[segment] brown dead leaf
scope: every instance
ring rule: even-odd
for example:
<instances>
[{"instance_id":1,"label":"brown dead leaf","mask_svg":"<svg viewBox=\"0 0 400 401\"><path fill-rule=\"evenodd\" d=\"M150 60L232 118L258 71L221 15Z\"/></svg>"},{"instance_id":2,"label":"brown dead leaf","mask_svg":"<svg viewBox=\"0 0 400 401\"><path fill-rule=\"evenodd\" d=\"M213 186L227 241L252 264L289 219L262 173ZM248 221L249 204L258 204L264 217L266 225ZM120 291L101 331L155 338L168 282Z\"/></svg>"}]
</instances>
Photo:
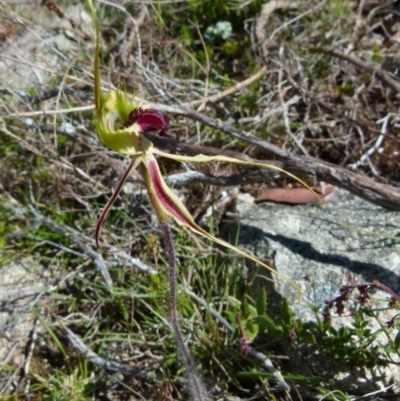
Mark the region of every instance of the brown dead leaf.
<instances>
[{"instance_id":1,"label":"brown dead leaf","mask_svg":"<svg viewBox=\"0 0 400 401\"><path fill-rule=\"evenodd\" d=\"M311 191L305 188L292 188L288 189L282 188L271 188L262 192L255 200L255 202L264 202L266 201L278 203L293 204L298 204L317 203L319 200ZM333 192L335 188L334 186L328 186L323 188L318 186L312 189L321 197L319 198L324 198Z\"/></svg>"}]
</instances>

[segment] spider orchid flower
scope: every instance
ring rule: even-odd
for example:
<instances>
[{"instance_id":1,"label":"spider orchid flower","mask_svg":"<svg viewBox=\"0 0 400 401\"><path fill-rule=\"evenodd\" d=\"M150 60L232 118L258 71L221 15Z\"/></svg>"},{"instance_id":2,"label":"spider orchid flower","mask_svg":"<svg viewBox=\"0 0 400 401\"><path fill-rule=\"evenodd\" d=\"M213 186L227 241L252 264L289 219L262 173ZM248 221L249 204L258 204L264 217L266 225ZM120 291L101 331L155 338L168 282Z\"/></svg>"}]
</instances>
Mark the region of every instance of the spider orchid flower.
<instances>
[{"instance_id":1,"label":"spider orchid flower","mask_svg":"<svg viewBox=\"0 0 400 401\"><path fill-rule=\"evenodd\" d=\"M101 214L97 224L95 234L96 243L99 247L99 234L101 226L109 210L115 201L129 175L135 170L137 170L148 193L152 205L161 224L167 224L173 221L204 237L249 259L276 274L288 282L300 292L300 287L276 271L253 255L212 235L197 225L184 205L168 186L162 177L155 155L181 162L203 163L216 162L234 163L240 165L274 169L283 172L301 182L299 179L275 166L259 162L250 162L223 156L208 156L200 154L192 157L171 154L160 150L154 147L152 142L143 135L150 131L158 131L161 136L166 133L170 125L170 118L166 115L130 100L126 92L119 89L113 92L105 94L101 91L100 74L99 47L100 28L92 2L89 1L93 15L96 29L96 46L94 60L95 105L96 109L95 123L99 137L105 146L120 154L133 158L117 187ZM309 188L303 181L302 184Z\"/></svg>"}]
</instances>

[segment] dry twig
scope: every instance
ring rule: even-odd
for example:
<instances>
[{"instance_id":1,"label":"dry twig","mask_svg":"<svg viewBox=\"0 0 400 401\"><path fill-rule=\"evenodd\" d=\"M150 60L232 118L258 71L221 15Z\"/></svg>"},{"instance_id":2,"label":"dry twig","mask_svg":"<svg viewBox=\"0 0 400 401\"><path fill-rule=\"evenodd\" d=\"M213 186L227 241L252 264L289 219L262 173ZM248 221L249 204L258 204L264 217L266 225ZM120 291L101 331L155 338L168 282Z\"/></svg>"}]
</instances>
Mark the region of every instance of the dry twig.
<instances>
[{"instance_id":1,"label":"dry twig","mask_svg":"<svg viewBox=\"0 0 400 401\"><path fill-rule=\"evenodd\" d=\"M110 362L104 358L100 356L93 351L88 348L83 342L80 337L75 334L67 328L65 328L67 335L68 339L73 347L75 348L83 355L92 363L97 366L109 373L113 374L118 373L122 373L123 375L135 377L141 379L148 379L151 372L144 371L140 369L121 364L114 362Z\"/></svg>"},{"instance_id":2,"label":"dry twig","mask_svg":"<svg viewBox=\"0 0 400 401\"><path fill-rule=\"evenodd\" d=\"M374 67L360 59L356 55L352 54L347 54L335 48L326 46L324 47L310 47L310 50L316 52L322 52L339 58L349 62L369 73L375 76L392 89L398 94L400 91L400 82L397 80L391 77L389 73L385 72L381 67Z\"/></svg>"}]
</instances>

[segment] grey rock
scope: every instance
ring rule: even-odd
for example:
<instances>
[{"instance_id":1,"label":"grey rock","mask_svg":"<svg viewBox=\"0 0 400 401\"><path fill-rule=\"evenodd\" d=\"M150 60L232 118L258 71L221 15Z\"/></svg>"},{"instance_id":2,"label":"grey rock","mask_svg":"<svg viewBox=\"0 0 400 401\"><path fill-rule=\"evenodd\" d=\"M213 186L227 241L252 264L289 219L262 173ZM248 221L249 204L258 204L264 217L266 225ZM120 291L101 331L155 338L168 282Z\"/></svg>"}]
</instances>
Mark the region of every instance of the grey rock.
<instances>
[{"instance_id":1,"label":"grey rock","mask_svg":"<svg viewBox=\"0 0 400 401\"><path fill-rule=\"evenodd\" d=\"M317 303L322 305L325 299L330 299L339 293L339 289L342 285L347 284L346 273L351 273L356 279L366 282L378 280L400 294L400 239L393 238L400 233L400 214L375 206L344 191L336 190L324 205L305 205L293 206L269 203L256 205L238 198L237 209L241 221L240 244L252 246L255 253L259 253L256 247L263 243L268 244L267 254L258 254L258 256L274 260L275 269L301 286L303 295L301 302L297 302L297 292L285 282L279 281L279 292L289 299L297 313L308 314L304 309L304 302L314 302L314 295L309 295L309 284L304 278L307 273L317 281Z\"/></svg>"},{"instance_id":2,"label":"grey rock","mask_svg":"<svg viewBox=\"0 0 400 401\"><path fill-rule=\"evenodd\" d=\"M400 214L371 204L345 191L336 189L323 206L319 205L300 205L296 206L270 203L255 204L248 196L239 195L236 210L240 218L239 245L246 248L259 257L268 259L277 271L301 287L302 295L299 301L297 291L286 282L265 271L258 270L259 279L255 283L255 291L261 286L266 288L269 298L269 314L279 313L282 297L286 297L297 316L305 322L316 322L316 316L309 304L320 306L320 317L325 300L330 300L341 294L339 290L342 285L349 284L349 274L358 282L371 282L376 279L400 295L400 239L396 238L400 231ZM400 368L394 364L386 369L342 373L336 372L335 380L340 387L347 391L367 392L381 389L393 382L400 383ZM390 297L381 291L375 291L373 298L377 309L381 308L383 325L395 312L387 308ZM347 303L343 317L333 315L333 327L351 326L354 321L353 311L356 301ZM235 238L238 226L232 224L225 227L223 236ZM379 323L373 319L369 322L372 331L381 329ZM382 335L372 345L389 343L388 338ZM306 276L312 277L316 284L314 292ZM330 366L318 361L319 369L329 370ZM305 373L304 364L299 363L300 372ZM397 330L392 330L393 339Z\"/></svg>"},{"instance_id":3,"label":"grey rock","mask_svg":"<svg viewBox=\"0 0 400 401\"><path fill-rule=\"evenodd\" d=\"M52 14L40 14L35 25L22 24L25 30L9 37L0 48L0 85L14 91L18 91L41 88L48 84L51 77L61 81L63 72L67 70L68 66L73 58L78 56L80 37L76 35L68 19L62 19ZM81 5L69 7L64 14L83 29L79 30L81 36L86 35L93 38L93 31L91 18Z\"/></svg>"}]
</instances>

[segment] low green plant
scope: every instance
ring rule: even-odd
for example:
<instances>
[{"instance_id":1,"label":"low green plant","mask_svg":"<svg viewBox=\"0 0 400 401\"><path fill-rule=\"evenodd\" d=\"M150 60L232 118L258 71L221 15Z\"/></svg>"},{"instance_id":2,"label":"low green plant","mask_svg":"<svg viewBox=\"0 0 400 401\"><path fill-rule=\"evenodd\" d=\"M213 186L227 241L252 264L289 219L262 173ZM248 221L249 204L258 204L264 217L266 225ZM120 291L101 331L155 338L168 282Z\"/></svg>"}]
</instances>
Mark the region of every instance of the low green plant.
<instances>
[{"instance_id":1,"label":"low green plant","mask_svg":"<svg viewBox=\"0 0 400 401\"><path fill-rule=\"evenodd\" d=\"M93 378L90 377L86 362L82 361L79 365L69 373L64 372L56 369L53 374L49 377L45 379L36 376L37 383L31 386L31 391L35 394L40 394L41 399L44 401L79 401L92 400L93 382Z\"/></svg>"},{"instance_id":2,"label":"low green plant","mask_svg":"<svg viewBox=\"0 0 400 401\"><path fill-rule=\"evenodd\" d=\"M327 391L331 386L330 382L335 373L350 373L354 371L370 370L376 367L384 367L393 363L393 356L399 357L400 339L399 331L393 338L388 331L390 327L398 331L400 327L400 323L395 319L400 315L396 315L389 321L382 325L379 312L374 310L367 302L371 285L367 283L354 286L344 286L341 290L342 295L331 301L327 301L324 309L314 305L309 305L316 317L316 321L304 321L298 318L291 309L287 300L283 298L280 312L273 315L267 313L268 296L263 288L256 301L247 294L243 302L233 296L228 296L229 308L225 313L231 325L235 329L232 335L232 341L239 343L240 354L247 357L246 346L252 343L252 347L266 353L276 350L276 346L281 347L284 343L287 350L290 348L305 360L312 358L312 355L318 355L319 364L323 364L330 360L330 368L326 374L320 372L317 376L317 381L313 376L298 375L294 372L287 372L287 378L300 383L305 383L316 391L330 399L334 399L333 393ZM360 289L361 298L355 298L356 308L353 312L351 325L334 328L330 319L330 311L334 306L339 314L343 313L343 303L348 301L351 292L356 288ZM271 377L261 370L254 367L247 372L238 372L237 377L260 378ZM371 321L377 322L379 327L372 332L371 328ZM388 290L391 296L397 300L398 296L384 286L380 289ZM385 343L380 339L382 335L388 339ZM321 379L324 384L321 388ZM395 306L392 301L391 308ZM260 338L263 344L261 347Z\"/></svg>"}]
</instances>

